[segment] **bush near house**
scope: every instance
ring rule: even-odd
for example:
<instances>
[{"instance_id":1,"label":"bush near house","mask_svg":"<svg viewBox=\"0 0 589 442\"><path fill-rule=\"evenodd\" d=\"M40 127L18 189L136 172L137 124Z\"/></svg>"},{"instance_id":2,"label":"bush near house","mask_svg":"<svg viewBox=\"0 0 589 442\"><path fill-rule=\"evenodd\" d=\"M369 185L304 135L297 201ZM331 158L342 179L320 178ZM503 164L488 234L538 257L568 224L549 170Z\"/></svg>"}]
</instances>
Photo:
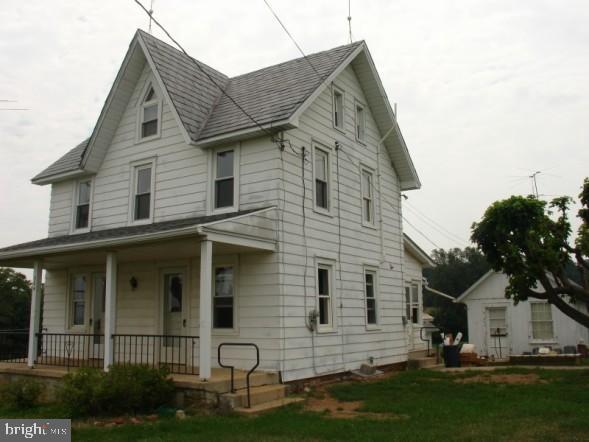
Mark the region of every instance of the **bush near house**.
<instances>
[{"instance_id":1,"label":"bush near house","mask_svg":"<svg viewBox=\"0 0 589 442\"><path fill-rule=\"evenodd\" d=\"M28 409L38 405L40 397L43 391L43 385L35 381L27 379L22 379L20 380L12 381L0 385L0 399L4 405L19 410Z\"/></svg>"},{"instance_id":2,"label":"bush near house","mask_svg":"<svg viewBox=\"0 0 589 442\"><path fill-rule=\"evenodd\" d=\"M58 395L59 400L71 416L90 416L148 412L170 402L174 393L174 386L165 369L155 369L143 366L134 366L118 367L114 366L108 373L95 369L81 369L66 376Z\"/></svg>"}]
</instances>

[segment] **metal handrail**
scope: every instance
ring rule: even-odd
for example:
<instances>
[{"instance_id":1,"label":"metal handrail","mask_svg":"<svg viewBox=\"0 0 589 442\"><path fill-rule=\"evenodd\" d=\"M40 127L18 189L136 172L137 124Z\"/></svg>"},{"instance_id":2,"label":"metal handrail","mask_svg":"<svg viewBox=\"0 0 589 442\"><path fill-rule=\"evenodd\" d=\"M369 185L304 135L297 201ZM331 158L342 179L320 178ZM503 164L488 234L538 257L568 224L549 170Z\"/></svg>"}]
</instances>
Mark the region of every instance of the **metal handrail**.
<instances>
[{"instance_id":1,"label":"metal handrail","mask_svg":"<svg viewBox=\"0 0 589 442\"><path fill-rule=\"evenodd\" d=\"M432 340L431 337L429 339L425 339L423 336L423 331L426 330L439 331L439 328L434 326L424 326L420 328L420 340L427 343L427 355L429 358L430 354L430 344ZM433 342L432 345L433 347Z\"/></svg>"},{"instance_id":2,"label":"metal handrail","mask_svg":"<svg viewBox=\"0 0 589 442\"><path fill-rule=\"evenodd\" d=\"M221 361L221 348L225 346L245 346L254 347L256 351L256 364L250 369L246 375L247 401L247 408L251 408L250 387L250 376L255 370L259 365L260 360L259 353L259 348L256 344L252 343L236 343L228 342L219 344L218 349L218 363L220 367L225 368L229 368L231 372L231 393L235 393L234 382L234 366L224 365Z\"/></svg>"}]
</instances>

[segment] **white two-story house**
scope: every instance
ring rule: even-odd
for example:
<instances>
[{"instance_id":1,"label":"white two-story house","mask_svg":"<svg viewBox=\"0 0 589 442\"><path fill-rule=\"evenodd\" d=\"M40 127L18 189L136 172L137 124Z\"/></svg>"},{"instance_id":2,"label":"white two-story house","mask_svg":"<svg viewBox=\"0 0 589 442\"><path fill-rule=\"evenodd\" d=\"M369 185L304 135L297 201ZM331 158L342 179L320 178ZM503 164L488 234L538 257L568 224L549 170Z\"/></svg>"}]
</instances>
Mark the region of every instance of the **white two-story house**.
<instances>
[{"instance_id":1,"label":"white two-story house","mask_svg":"<svg viewBox=\"0 0 589 442\"><path fill-rule=\"evenodd\" d=\"M277 372L288 381L352 370L369 361L381 366L407 361L401 191L420 188L420 182L365 42L357 42L231 78L189 57L141 30L134 36L93 131L88 138L32 179L33 184L52 186L48 238L0 249L0 265L35 269L28 364L69 364L72 359L106 367L119 363L169 363L172 368L210 379L221 343L255 344L260 350L260 369ZM222 358L237 367L250 368L256 356L253 347L225 346Z\"/></svg>"}]
</instances>

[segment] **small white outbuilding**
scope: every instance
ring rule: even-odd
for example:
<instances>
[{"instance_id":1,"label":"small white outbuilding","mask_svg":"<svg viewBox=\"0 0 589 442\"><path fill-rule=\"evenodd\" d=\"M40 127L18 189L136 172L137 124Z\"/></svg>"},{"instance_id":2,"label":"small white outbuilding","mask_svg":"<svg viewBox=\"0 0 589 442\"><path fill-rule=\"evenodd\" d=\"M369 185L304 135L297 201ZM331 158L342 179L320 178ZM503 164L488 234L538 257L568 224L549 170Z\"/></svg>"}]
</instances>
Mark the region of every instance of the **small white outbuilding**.
<instances>
[{"instance_id":1,"label":"small white outbuilding","mask_svg":"<svg viewBox=\"0 0 589 442\"><path fill-rule=\"evenodd\" d=\"M585 343L589 340L588 330L545 301L531 299L514 304L512 300L505 298L505 290L508 285L508 277L502 273L489 271L457 298L456 302L464 303L467 308L469 342L475 345L477 353L499 358L533 352L534 348L547 347L564 351L567 346L575 346L581 342Z\"/></svg>"}]
</instances>

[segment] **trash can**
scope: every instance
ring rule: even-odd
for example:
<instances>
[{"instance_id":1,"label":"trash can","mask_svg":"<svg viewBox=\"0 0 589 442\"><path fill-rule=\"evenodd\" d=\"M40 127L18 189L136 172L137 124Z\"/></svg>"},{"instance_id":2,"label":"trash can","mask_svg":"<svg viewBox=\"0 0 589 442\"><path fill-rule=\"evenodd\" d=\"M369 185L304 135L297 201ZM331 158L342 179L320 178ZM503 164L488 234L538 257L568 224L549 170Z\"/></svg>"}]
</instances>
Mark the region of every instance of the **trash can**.
<instances>
[{"instance_id":1,"label":"trash can","mask_svg":"<svg viewBox=\"0 0 589 442\"><path fill-rule=\"evenodd\" d=\"M445 367L460 367L460 347L462 346L456 345L444 345L443 348L443 356Z\"/></svg>"}]
</instances>

